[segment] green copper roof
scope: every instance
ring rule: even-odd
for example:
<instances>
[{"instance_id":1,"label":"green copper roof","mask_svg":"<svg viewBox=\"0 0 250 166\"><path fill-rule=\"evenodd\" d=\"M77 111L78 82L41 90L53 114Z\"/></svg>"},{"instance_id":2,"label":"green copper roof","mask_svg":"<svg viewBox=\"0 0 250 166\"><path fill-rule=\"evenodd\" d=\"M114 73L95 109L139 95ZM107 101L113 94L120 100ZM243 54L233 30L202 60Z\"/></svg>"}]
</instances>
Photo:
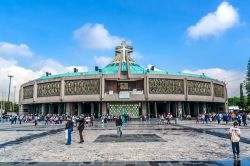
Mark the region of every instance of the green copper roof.
<instances>
[{"instance_id":1,"label":"green copper roof","mask_svg":"<svg viewBox=\"0 0 250 166\"><path fill-rule=\"evenodd\" d=\"M43 76L35 80L53 79L54 78L69 77L74 76L89 75L94 75L103 74L97 71L92 71L90 72L76 72L68 73L60 74L45 76Z\"/></svg>"},{"instance_id":2,"label":"green copper roof","mask_svg":"<svg viewBox=\"0 0 250 166\"><path fill-rule=\"evenodd\" d=\"M149 72L144 68L139 65L132 59L130 54L133 52L133 47L126 44L127 43L122 41L121 46L117 46L115 50L116 55L113 61L102 69L101 71L83 72L76 72L61 74L46 76L41 77L35 80L40 80L56 78L65 77L77 76L92 75L101 75L114 74L118 74L118 72L127 72L131 72L127 74L148 74L152 75L157 74L168 75L187 76L200 78L213 79L204 75L191 74L179 72L170 72L150 70ZM129 66L129 71L128 69Z\"/></svg>"},{"instance_id":3,"label":"green copper roof","mask_svg":"<svg viewBox=\"0 0 250 166\"><path fill-rule=\"evenodd\" d=\"M149 71L148 75L149 74L157 74L170 75L185 76L195 77L199 78L203 78L215 80L215 79L212 78L205 75L192 74L180 72L172 72L158 71Z\"/></svg>"},{"instance_id":4,"label":"green copper roof","mask_svg":"<svg viewBox=\"0 0 250 166\"><path fill-rule=\"evenodd\" d=\"M117 74L118 72L118 68L119 68L118 64L110 64L103 68L101 72L97 71L85 72L76 72L60 74L53 75L47 76L43 76L35 80L41 80L57 78L66 77L76 76L91 75L96 75L105 74L103 75L110 74ZM215 80L215 79L212 78L205 75L192 74L180 72L172 72L158 71L154 71L150 70L148 73L144 68L137 64L130 64L130 70L131 74L148 74L153 75L157 74L162 75L172 75L183 76L187 76L199 78L203 78ZM122 63L122 71L127 71L127 67L125 62L123 65Z\"/></svg>"},{"instance_id":5,"label":"green copper roof","mask_svg":"<svg viewBox=\"0 0 250 166\"><path fill-rule=\"evenodd\" d=\"M99 74L117 74L118 72L118 68L119 68L118 64L110 64L108 65L101 70L103 71Z\"/></svg>"},{"instance_id":6,"label":"green copper roof","mask_svg":"<svg viewBox=\"0 0 250 166\"><path fill-rule=\"evenodd\" d=\"M146 70L144 68L137 64L131 64L130 66L130 70L131 74L146 74Z\"/></svg>"}]
</instances>

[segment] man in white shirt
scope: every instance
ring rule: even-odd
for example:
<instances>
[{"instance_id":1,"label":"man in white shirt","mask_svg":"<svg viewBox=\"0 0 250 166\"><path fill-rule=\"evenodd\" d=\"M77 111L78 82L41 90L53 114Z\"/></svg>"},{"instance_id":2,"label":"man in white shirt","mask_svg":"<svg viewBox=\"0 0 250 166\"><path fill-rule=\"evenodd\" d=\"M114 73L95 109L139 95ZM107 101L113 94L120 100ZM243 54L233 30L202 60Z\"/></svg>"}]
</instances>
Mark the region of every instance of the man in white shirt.
<instances>
[{"instance_id":1,"label":"man in white shirt","mask_svg":"<svg viewBox=\"0 0 250 166\"><path fill-rule=\"evenodd\" d=\"M233 125L234 126L230 128L229 132L231 139L232 144L232 148L235 160L237 158L239 158L240 148L239 149L240 134L240 129L238 127L238 122L234 122Z\"/></svg>"}]
</instances>

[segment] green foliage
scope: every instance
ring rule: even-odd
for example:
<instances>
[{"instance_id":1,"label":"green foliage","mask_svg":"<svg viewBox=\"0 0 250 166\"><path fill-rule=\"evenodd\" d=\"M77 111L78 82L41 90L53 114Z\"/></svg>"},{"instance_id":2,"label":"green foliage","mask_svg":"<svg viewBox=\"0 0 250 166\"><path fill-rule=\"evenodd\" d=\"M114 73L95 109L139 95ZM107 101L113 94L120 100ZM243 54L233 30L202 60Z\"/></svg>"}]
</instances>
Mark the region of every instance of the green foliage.
<instances>
[{"instance_id":1,"label":"green foliage","mask_svg":"<svg viewBox=\"0 0 250 166\"><path fill-rule=\"evenodd\" d=\"M4 110L5 108L5 112L18 112L19 110L19 106L20 105L16 104L14 106L12 102L4 101L0 101L0 108L2 106Z\"/></svg>"},{"instance_id":2,"label":"green foliage","mask_svg":"<svg viewBox=\"0 0 250 166\"><path fill-rule=\"evenodd\" d=\"M246 103L244 99L243 90L243 83L241 83L240 86L240 97L238 105L240 109L245 109L246 105L245 103Z\"/></svg>"},{"instance_id":3,"label":"green foliage","mask_svg":"<svg viewBox=\"0 0 250 166\"><path fill-rule=\"evenodd\" d=\"M232 98L228 98L228 105L231 106L237 106L239 104L240 100L240 98L236 96Z\"/></svg>"},{"instance_id":4,"label":"green foliage","mask_svg":"<svg viewBox=\"0 0 250 166\"><path fill-rule=\"evenodd\" d=\"M246 77L247 75L246 80L246 84L247 98L247 105L250 106L250 60L249 58L247 68L247 72Z\"/></svg>"}]
</instances>

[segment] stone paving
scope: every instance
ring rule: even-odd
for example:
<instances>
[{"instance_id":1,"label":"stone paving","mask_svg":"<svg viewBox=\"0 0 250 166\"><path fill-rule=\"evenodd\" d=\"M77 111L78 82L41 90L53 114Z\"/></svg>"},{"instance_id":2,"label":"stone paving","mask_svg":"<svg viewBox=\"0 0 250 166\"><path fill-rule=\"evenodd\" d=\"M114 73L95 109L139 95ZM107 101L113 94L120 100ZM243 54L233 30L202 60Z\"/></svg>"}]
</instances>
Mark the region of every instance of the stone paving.
<instances>
[{"instance_id":1,"label":"stone paving","mask_svg":"<svg viewBox=\"0 0 250 166\"><path fill-rule=\"evenodd\" d=\"M195 131L190 129L191 128L207 131L224 133L226 135L230 126L222 125L217 125L216 123L208 124L197 124L193 121L179 121L177 125L161 125L156 121L149 122L131 121L124 128L123 133L125 137L120 138L126 140L126 135L130 137L129 141L117 141L112 139L120 140L119 136L103 142L96 141L101 136L108 136L116 134L116 129L113 121L103 126L100 122L96 122L94 127L87 127L84 131L84 138L85 142L82 144L78 144L79 139L78 130L74 128L72 146L65 145L64 132L60 131L52 134L48 132L56 130L65 127L61 125L45 127L41 122L38 127L34 127L33 124L17 125L12 126L4 124L0 124L0 146L5 145L0 148L0 162L84 162L96 163L105 162L108 166L118 162L131 162L137 165L141 165L137 162L143 162L143 166L147 161L162 162L157 165L166 164L166 161L172 162L173 161L211 161L210 163L215 160L232 162L232 158L231 145L230 141L227 137L223 138L209 134ZM250 156L250 144L246 143L240 143L241 149L241 160L248 160ZM135 140L142 136L150 134L154 135L165 141L149 141L139 142ZM47 131L48 134L39 136L34 139L28 139L18 143L18 139L30 135L36 135ZM250 140L250 127L241 127L242 131L242 137ZM16 140L15 144L5 144L8 142Z\"/></svg>"}]
</instances>

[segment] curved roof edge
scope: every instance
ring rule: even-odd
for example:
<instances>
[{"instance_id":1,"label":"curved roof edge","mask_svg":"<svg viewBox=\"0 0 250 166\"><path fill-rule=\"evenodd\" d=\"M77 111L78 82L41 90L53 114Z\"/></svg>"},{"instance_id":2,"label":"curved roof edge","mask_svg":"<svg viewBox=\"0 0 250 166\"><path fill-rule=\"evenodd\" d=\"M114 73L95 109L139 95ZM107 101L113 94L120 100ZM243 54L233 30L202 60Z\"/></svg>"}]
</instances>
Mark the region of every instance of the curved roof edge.
<instances>
[{"instance_id":1,"label":"curved roof edge","mask_svg":"<svg viewBox=\"0 0 250 166\"><path fill-rule=\"evenodd\" d=\"M60 74L53 75L47 76L43 76L39 78L35 79L35 81L38 81L48 79L52 79L66 77L82 76L95 75L102 75L117 74L118 72L118 66L116 65L107 65L103 70L99 72L99 71L81 72L76 72ZM205 75L191 74L190 73L176 72L157 71L152 71L147 72L144 68L137 64L130 66L131 70L131 74L135 75L140 74L144 75L148 74L153 75L166 75L183 76L199 78L203 78L206 79L215 80L219 81L219 80L209 77Z\"/></svg>"}]
</instances>

